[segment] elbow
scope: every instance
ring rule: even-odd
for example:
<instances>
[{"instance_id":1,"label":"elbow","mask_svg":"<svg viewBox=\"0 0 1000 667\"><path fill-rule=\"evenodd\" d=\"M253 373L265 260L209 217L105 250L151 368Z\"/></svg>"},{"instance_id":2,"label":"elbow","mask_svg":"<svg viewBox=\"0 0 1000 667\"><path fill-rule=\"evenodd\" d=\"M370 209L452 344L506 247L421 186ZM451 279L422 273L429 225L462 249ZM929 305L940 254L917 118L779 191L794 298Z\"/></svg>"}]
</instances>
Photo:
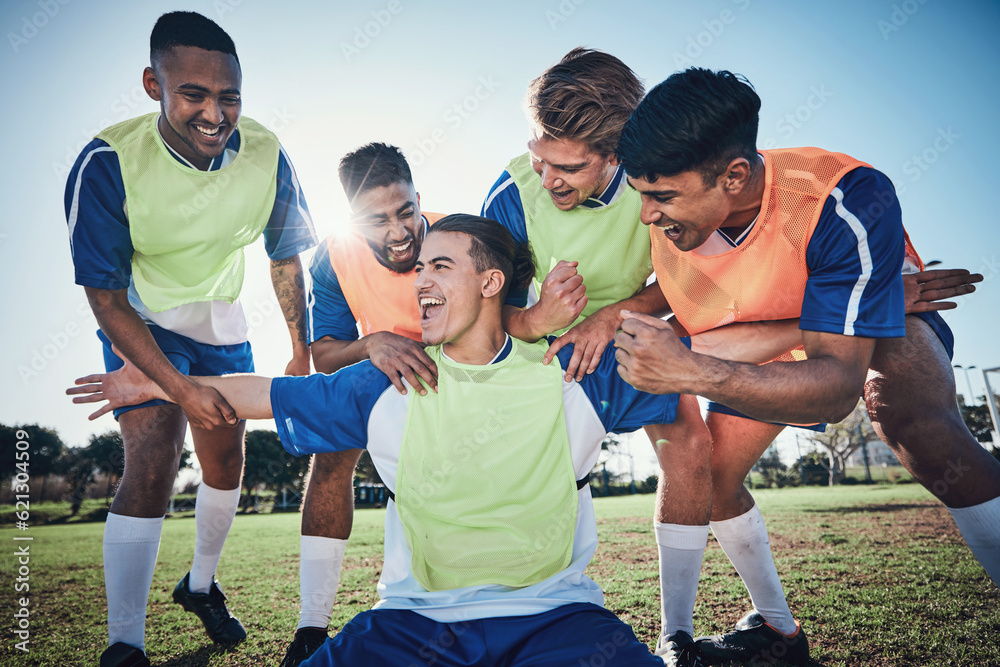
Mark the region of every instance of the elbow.
<instances>
[{"instance_id":1,"label":"elbow","mask_svg":"<svg viewBox=\"0 0 1000 667\"><path fill-rule=\"evenodd\" d=\"M861 392L851 387L845 388L835 400L831 401L830 406L823 417L823 421L830 423L839 423L848 417L854 410L858 404Z\"/></svg>"}]
</instances>

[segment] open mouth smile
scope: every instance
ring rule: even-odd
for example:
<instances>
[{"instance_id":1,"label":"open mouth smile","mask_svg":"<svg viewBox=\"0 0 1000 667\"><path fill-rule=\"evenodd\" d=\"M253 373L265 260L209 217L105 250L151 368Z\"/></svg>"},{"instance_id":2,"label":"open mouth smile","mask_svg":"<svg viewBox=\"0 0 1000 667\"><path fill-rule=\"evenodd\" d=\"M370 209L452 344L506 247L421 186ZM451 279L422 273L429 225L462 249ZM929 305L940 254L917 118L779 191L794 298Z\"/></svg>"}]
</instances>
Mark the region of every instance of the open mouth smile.
<instances>
[{"instance_id":1,"label":"open mouth smile","mask_svg":"<svg viewBox=\"0 0 1000 667\"><path fill-rule=\"evenodd\" d=\"M419 298L419 304L422 321L431 319L438 313L445 303L443 298L425 296Z\"/></svg>"},{"instance_id":2,"label":"open mouth smile","mask_svg":"<svg viewBox=\"0 0 1000 667\"><path fill-rule=\"evenodd\" d=\"M387 245L388 257L393 261L402 261L408 258L412 255L413 239L411 238L401 243L389 245Z\"/></svg>"}]
</instances>

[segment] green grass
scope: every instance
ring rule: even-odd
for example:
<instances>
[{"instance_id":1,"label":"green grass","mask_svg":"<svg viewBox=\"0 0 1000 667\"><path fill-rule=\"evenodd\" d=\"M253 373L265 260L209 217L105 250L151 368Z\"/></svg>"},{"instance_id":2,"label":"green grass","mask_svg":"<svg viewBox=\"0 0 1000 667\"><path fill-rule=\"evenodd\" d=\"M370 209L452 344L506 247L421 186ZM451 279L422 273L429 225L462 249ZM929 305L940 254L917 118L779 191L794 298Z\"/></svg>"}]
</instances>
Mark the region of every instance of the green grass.
<instances>
[{"instance_id":1,"label":"green grass","mask_svg":"<svg viewBox=\"0 0 1000 667\"><path fill-rule=\"evenodd\" d=\"M825 488L813 487L754 492L770 530L773 551L794 613L809 635L815 661L826 666L1000 665L1000 594L967 550L946 511L916 484ZM186 517L165 521L147 619L147 644L153 664L177 666L204 665L277 665L297 621L298 575L298 516L293 513L237 517L218 572L233 610L248 628L249 639L231 652L213 648L195 619L170 602L170 592L189 567L194 541L194 521ZM8 629L15 602L12 585L14 575L13 536L31 535L31 654L14 651L11 635L5 630L0 656L2 665L93 665L106 644L106 624L101 559L102 523L33 526L26 534L9 527L0 529L4 555L0 601ZM606 605L633 625L640 640L652 644L659 629L657 554L652 532L653 495L604 498L596 501L601 544L588 573L606 589ZM375 602L375 585L380 574L383 510L357 511L333 621L336 628ZM749 607L744 588L721 550L712 539L706 553L694 624L698 633L719 632L731 626Z\"/></svg>"}]
</instances>

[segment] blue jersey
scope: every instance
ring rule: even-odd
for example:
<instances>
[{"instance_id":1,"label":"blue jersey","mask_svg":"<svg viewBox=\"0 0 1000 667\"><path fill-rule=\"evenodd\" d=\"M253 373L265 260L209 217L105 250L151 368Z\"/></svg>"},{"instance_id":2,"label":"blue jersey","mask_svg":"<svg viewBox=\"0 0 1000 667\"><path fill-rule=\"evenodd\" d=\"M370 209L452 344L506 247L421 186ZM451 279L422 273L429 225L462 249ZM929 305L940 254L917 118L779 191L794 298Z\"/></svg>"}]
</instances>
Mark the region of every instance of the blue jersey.
<instances>
[{"instance_id":1,"label":"blue jersey","mask_svg":"<svg viewBox=\"0 0 1000 667\"><path fill-rule=\"evenodd\" d=\"M405 428L408 399L393 388L387 377L366 360L329 375L274 378L271 387L271 404L281 440L287 450L296 455L367 447L380 476L390 490L395 491L397 465ZM588 486L580 489L572 561L566 569L537 584L522 588L488 585L432 592L423 589L409 571L411 553L393 501L387 507L384 564L378 588L380 601L375 608L410 609L440 622L457 622L465 619L534 614L575 602L603 604L601 589L583 573L597 546L596 522ZM606 432L629 432L647 424L672 422L676 415L677 395L646 395L627 384L617 373L613 348L606 348L598 369L579 383L563 381L563 405L572 461L578 479L584 478L597 462ZM571 344L558 352L559 363L565 370L573 351ZM511 350L510 338L494 362L501 360Z\"/></svg>"},{"instance_id":2,"label":"blue jersey","mask_svg":"<svg viewBox=\"0 0 1000 667\"><path fill-rule=\"evenodd\" d=\"M199 302L168 310L164 314L154 313L145 308L131 284L131 260L134 252L129 227L123 177L117 153L102 139L94 139L83 149L68 177L64 200L75 272L75 282L82 286L111 290L129 289L129 301L144 320L203 343L217 345L237 344L246 341L246 325L241 305L222 302ZM273 261L289 258L316 245L316 237L306 203L292 165L283 148L279 152L275 201L263 234L268 255ZM240 143L238 129L228 141L224 154L213 160L209 170L216 170L228 165L237 153ZM172 156L183 164L191 165L165 143Z\"/></svg>"},{"instance_id":3,"label":"blue jersey","mask_svg":"<svg viewBox=\"0 0 1000 667\"><path fill-rule=\"evenodd\" d=\"M481 211L482 216L499 222L510 231L516 243L529 243L520 192L511 175L505 170L490 189ZM605 190L599 195L588 199L579 205L590 208L599 208L614 203L628 185L624 170L620 165ZM519 290L509 290L505 304L522 308L528 305L529 288Z\"/></svg>"},{"instance_id":4,"label":"blue jersey","mask_svg":"<svg viewBox=\"0 0 1000 667\"><path fill-rule=\"evenodd\" d=\"M309 267L311 283L307 296L308 340L309 344L328 336L334 340L353 341L358 339L357 317L353 314L341 288L339 280L330 261L328 243L323 243L317 250ZM428 229L428 220L424 217L424 236Z\"/></svg>"}]
</instances>

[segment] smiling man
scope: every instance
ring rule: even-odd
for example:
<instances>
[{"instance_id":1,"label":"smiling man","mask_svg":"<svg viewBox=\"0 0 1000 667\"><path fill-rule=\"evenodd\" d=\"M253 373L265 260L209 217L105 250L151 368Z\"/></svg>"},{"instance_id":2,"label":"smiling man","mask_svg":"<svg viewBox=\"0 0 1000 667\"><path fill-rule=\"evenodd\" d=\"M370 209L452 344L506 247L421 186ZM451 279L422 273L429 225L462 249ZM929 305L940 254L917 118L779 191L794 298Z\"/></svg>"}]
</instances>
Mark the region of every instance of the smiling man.
<instances>
[{"instance_id":1,"label":"smiling man","mask_svg":"<svg viewBox=\"0 0 1000 667\"><path fill-rule=\"evenodd\" d=\"M309 340L314 366L318 372L329 373L369 358L401 394L406 394L403 377L410 386L426 392L418 377L430 388L436 387L437 366L422 349L419 309L413 295L417 259L429 225L442 215L422 212L408 164L398 147L372 142L342 157L338 173L352 210L350 232L329 237L314 256L309 269L313 284L309 296ZM353 474L362 450L354 448L314 455L303 502L300 548L300 617L295 635L280 667L296 667L325 642L345 548L353 525Z\"/></svg>"},{"instance_id":2,"label":"smiling man","mask_svg":"<svg viewBox=\"0 0 1000 667\"><path fill-rule=\"evenodd\" d=\"M674 473L699 481L712 492L696 495L716 537L747 586L754 609L731 632L698 640L697 650L707 664L779 658L799 665L808 662L807 641L786 603L760 513L742 480L782 428L777 422L840 421L863 396L874 428L916 479L945 503L975 556L995 582L1000 584L1000 464L973 439L959 413L951 363L953 335L936 310L954 304L914 301L901 276L924 268L904 231L899 201L888 177L856 158L815 148L756 150L760 98L745 80L729 72L694 68L674 74L649 93L624 128L617 153L642 199L642 221L651 227L654 266L665 296L678 320L693 335L730 323L798 318L805 359L759 365L723 361L689 352L661 322L638 314L626 319L616 341L622 376L639 389L702 395L729 408L709 416L714 445ZM957 294L968 293L982 276L959 271L933 273ZM676 589L690 595L697 589L699 566L679 575ZM703 549L709 526L701 524L700 545Z\"/></svg>"},{"instance_id":3,"label":"smiling man","mask_svg":"<svg viewBox=\"0 0 1000 667\"><path fill-rule=\"evenodd\" d=\"M241 70L232 39L213 21L190 11L161 15L150 36L150 64L141 77L148 96L160 104L160 111L104 129L82 152L68 178L65 205L77 284L83 285L98 323L108 370L122 366L112 344L163 387L172 402L151 401L119 406L115 411L124 441L125 470L105 525L104 558L110 648L101 657L101 665L149 665L144 652L145 613L163 519L176 474L188 423L203 474L195 511L197 535L192 569L174 589L173 600L199 616L213 641L232 644L247 636L241 623L230 614L214 575L240 497L244 424L218 392L192 381L187 375L253 371L245 314L238 299L244 279L244 248L263 234L271 263L271 278L292 339L292 358L285 373L308 374L310 365L306 336L303 270L297 254L316 244L312 224L292 166L273 133L241 114Z\"/></svg>"},{"instance_id":4,"label":"smiling man","mask_svg":"<svg viewBox=\"0 0 1000 667\"><path fill-rule=\"evenodd\" d=\"M551 334L561 334L547 351L547 363L563 346L573 343L575 351L566 370L567 377L579 380L593 370L621 324L621 309L657 315L666 314L666 303L657 285L645 285L652 272L649 237L639 219L641 202L636 192L629 188L614 151L622 128L643 95L643 86L634 73L618 58L600 51L575 48L530 84L525 101L530 130L528 152L512 160L491 190L483 206L483 215L500 221L519 242L529 242L537 260L533 286L537 300L529 305L528 290L512 290L504 307L504 324L511 335L530 342ZM711 448L711 439L694 396L681 396L677 420L671 425L649 425L646 429L663 472L679 467L677 453ZM703 510L697 501L690 507L680 500L668 505L657 500L655 521L661 573L663 619L691 613L676 610L694 606L694 597L683 601L671 592L667 566L691 560L689 551L665 546L681 521ZM684 641L675 646L663 637L662 653L684 653Z\"/></svg>"},{"instance_id":5,"label":"smiling man","mask_svg":"<svg viewBox=\"0 0 1000 667\"><path fill-rule=\"evenodd\" d=\"M509 232L492 220L453 214L431 227L423 243L414 284L426 352L440 368L438 392L400 394L381 371L365 360L331 375L274 379L245 375L198 380L219 390L242 418L275 418L284 447L295 455L366 448L392 495L386 511L385 553L375 608L358 615L303 665L391 665L421 664L663 665L634 635L631 629L603 606L603 593L584 572L597 546L597 526L587 480L607 431L633 431L643 424L671 422L676 410L677 396L654 396L636 391L616 375L612 347L607 347L596 370L579 382L566 381L563 370L573 356L571 346L560 351L558 366L542 364L547 342L525 343L505 334L501 314L506 290L524 286L534 272L526 246L516 246ZM120 403L166 395L130 365L124 371L78 379L77 402L111 401L97 415Z\"/></svg>"}]
</instances>

